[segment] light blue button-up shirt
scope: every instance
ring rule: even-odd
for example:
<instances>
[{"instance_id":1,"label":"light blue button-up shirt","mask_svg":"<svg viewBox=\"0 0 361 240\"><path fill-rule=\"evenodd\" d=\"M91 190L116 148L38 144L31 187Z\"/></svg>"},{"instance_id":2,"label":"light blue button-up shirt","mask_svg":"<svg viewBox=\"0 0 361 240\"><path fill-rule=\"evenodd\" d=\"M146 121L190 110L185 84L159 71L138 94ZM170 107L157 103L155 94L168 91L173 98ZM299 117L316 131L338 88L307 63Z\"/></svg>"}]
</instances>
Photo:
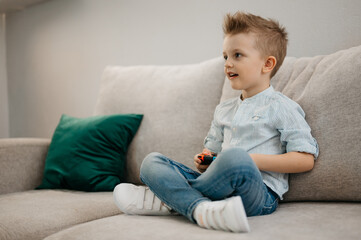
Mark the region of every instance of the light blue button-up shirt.
<instances>
[{"instance_id":1,"label":"light blue button-up shirt","mask_svg":"<svg viewBox=\"0 0 361 240\"><path fill-rule=\"evenodd\" d=\"M296 151L310 153L314 155L314 160L318 158L319 148L316 140L311 134L311 129L305 119L305 114L300 105L280 92L274 90L271 84L268 88L251 97L247 98L243 100L239 97L230 99L221 103L216 107L213 120L208 134L204 140L204 147L215 153L220 153L221 151L231 147L240 147L249 153L272 154L281 154ZM283 194L287 192L289 188L288 183L288 173L282 173L261 171L264 183L280 196L283 200Z\"/></svg>"}]
</instances>

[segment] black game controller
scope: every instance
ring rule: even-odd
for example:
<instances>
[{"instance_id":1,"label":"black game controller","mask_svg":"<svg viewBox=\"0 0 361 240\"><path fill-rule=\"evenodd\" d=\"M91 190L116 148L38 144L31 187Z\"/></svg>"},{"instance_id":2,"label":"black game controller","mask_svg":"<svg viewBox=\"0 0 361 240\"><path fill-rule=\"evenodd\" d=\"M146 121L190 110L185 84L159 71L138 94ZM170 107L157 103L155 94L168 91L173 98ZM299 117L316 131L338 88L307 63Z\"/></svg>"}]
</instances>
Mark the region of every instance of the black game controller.
<instances>
[{"instance_id":1,"label":"black game controller","mask_svg":"<svg viewBox=\"0 0 361 240\"><path fill-rule=\"evenodd\" d=\"M210 165L216 157L216 156L201 154L199 155L198 156L198 160L199 158L202 162L201 163L201 165Z\"/></svg>"}]
</instances>

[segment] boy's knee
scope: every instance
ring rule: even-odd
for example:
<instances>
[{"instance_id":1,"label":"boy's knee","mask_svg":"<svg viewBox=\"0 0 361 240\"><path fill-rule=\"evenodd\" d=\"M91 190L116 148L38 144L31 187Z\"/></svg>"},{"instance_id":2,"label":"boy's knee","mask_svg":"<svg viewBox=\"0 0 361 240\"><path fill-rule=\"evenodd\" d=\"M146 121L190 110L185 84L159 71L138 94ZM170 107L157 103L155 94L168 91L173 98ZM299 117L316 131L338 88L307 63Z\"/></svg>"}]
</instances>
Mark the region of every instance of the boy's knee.
<instances>
[{"instance_id":1,"label":"boy's knee","mask_svg":"<svg viewBox=\"0 0 361 240\"><path fill-rule=\"evenodd\" d=\"M161 154L157 152L151 152L153 153L149 153L144 159L142 164L146 162L150 162L157 158L158 158L163 154Z\"/></svg>"},{"instance_id":2,"label":"boy's knee","mask_svg":"<svg viewBox=\"0 0 361 240\"><path fill-rule=\"evenodd\" d=\"M156 164L156 163L160 158L161 154L157 152L153 152L149 154L144 158L144 159L141 165L140 170L141 175L143 175L148 174L151 170Z\"/></svg>"},{"instance_id":3,"label":"boy's knee","mask_svg":"<svg viewBox=\"0 0 361 240\"><path fill-rule=\"evenodd\" d=\"M254 165L254 163L251 157L250 156L244 149L240 148L230 148L226 150L225 150L220 154L223 156L218 156L222 158L220 162L222 162L228 168L237 168L241 167L243 168L245 167Z\"/></svg>"}]
</instances>

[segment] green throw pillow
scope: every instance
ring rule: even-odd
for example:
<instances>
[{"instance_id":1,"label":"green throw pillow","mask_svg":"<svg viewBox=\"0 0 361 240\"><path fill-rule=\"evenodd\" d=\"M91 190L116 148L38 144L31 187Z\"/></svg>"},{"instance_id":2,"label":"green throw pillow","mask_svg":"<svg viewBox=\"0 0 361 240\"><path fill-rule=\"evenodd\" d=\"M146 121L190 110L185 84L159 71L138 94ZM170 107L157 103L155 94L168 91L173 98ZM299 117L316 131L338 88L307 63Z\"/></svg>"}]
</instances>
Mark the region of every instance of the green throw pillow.
<instances>
[{"instance_id":1,"label":"green throw pillow","mask_svg":"<svg viewBox=\"0 0 361 240\"><path fill-rule=\"evenodd\" d=\"M85 191L112 191L116 185L124 181L125 164L127 149L138 129L143 118L143 114L122 114L97 116L93 116L86 118L76 118L63 114L57 127L56 128L51 141L46 159L43 181L36 189L67 189Z\"/></svg>"}]
</instances>

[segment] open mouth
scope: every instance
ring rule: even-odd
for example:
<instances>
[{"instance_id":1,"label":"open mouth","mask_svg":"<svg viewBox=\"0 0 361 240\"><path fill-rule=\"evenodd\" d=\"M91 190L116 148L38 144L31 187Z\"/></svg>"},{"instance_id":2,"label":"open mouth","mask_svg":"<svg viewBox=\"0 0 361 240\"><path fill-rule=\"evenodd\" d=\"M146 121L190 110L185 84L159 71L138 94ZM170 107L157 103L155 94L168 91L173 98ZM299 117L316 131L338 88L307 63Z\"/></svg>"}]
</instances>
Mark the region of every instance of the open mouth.
<instances>
[{"instance_id":1,"label":"open mouth","mask_svg":"<svg viewBox=\"0 0 361 240\"><path fill-rule=\"evenodd\" d=\"M234 73L228 73L228 75L230 79L234 78L238 76L238 74Z\"/></svg>"}]
</instances>

